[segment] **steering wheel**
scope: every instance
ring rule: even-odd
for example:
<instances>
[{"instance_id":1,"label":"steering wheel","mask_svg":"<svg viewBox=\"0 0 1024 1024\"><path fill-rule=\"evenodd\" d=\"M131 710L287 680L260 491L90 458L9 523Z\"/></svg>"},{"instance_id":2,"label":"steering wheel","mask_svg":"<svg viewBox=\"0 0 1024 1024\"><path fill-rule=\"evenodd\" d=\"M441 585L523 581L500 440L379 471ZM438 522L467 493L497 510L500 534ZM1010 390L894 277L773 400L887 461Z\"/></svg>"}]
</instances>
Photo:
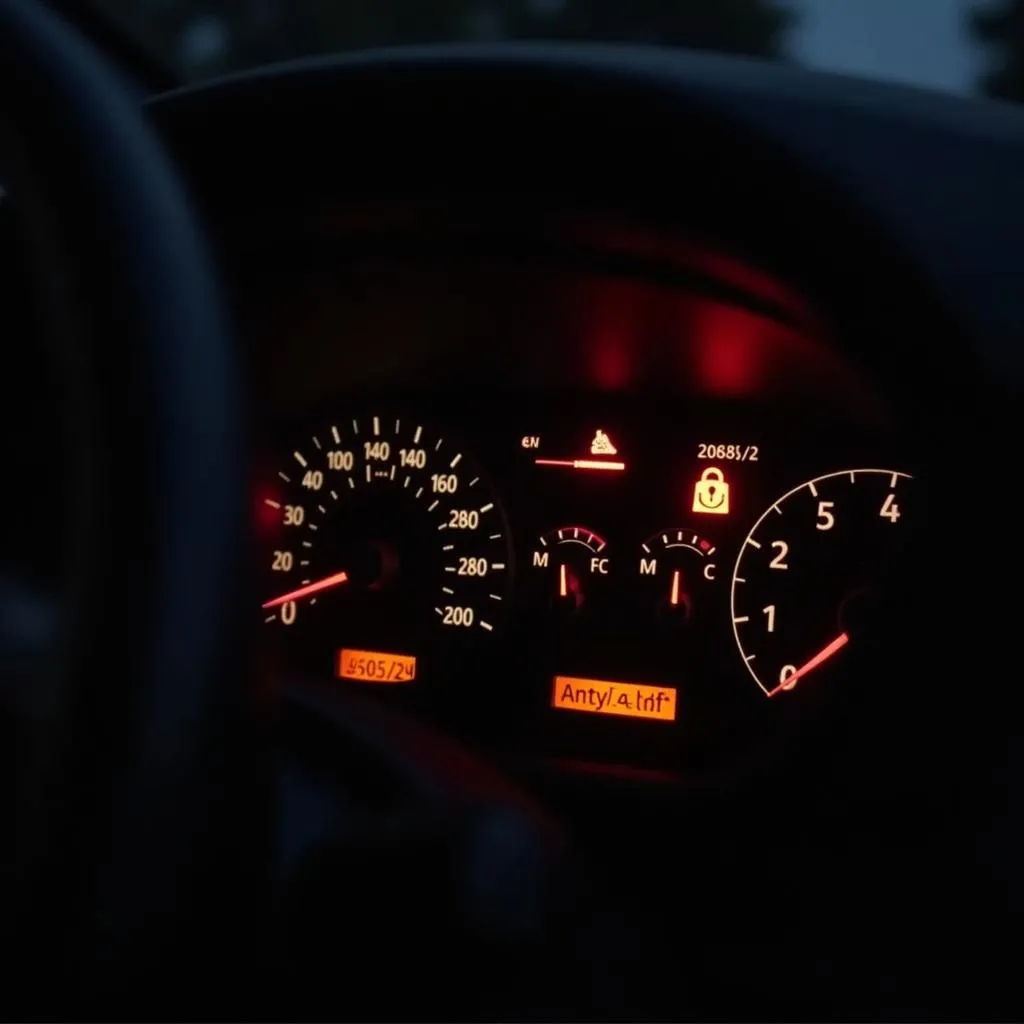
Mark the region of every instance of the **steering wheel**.
<instances>
[{"instance_id":1,"label":"steering wheel","mask_svg":"<svg viewBox=\"0 0 1024 1024\"><path fill-rule=\"evenodd\" d=\"M17 737L14 858L7 877L9 948L19 952L9 975L17 999L48 993L75 1014L159 1005L161 1014L193 1013L197 999L236 1015L241 1005L267 1006L261 962L271 953L272 819L271 775L246 652L246 465L237 373L212 266L182 188L123 84L57 16L29 0L0 0L0 178L9 194L47 339L63 420L67 571L45 652L25 661L26 638L16 634L30 595L0 585L0 676ZM336 698L314 718L333 715L332 753L340 740L359 748L369 773L394 778L414 811L399 822L373 820L369 840L341 843L349 877L361 879L364 921L378 921L385 901L406 929L410 904L395 900L390 874L378 873L376 890L364 883L382 851L406 869L426 850L430 867L410 879L410 892L431 894L417 923L437 951L437 915L447 915L463 954L478 953L480 970L497 965L504 982L520 936L551 933L532 901L561 858L561 836L533 805L500 777L427 731L357 703L341 708ZM481 979L477 986L491 1004L496 991Z\"/></svg>"},{"instance_id":2,"label":"steering wheel","mask_svg":"<svg viewBox=\"0 0 1024 1024\"><path fill-rule=\"evenodd\" d=\"M256 861L256 830L239 827L237 792L248 711L242 683L239 601L244 549L244 461L236 368L212 268L181 187L123 83L55 14L28 0L0 0L0 171L41 312L62 413L67 569L48 649L28 667L11 656L19 637L2 635L4 695L17 737L14 857L7 874L8 920L17 957L7 976L28 993L56 992L72 1000L124 996L161 986L171 1005L183 971L220 978L224 960L211 955L228 926L238 936L246 864ZM15 590L5 595L4 624L17 622L24 597Z\"/></svg>"}]
</instances>

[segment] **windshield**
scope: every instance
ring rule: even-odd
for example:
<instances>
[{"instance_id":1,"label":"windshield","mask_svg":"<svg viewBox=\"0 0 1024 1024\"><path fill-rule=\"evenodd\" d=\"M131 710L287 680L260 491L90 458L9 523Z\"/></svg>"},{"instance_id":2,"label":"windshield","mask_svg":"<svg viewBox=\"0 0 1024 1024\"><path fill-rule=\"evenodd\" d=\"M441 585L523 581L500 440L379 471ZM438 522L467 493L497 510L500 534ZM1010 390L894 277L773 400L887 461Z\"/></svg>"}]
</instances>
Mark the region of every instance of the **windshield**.
<instances>
[{"instance_id":1,"label":"windshield","mask_svg":"<svg viewBox=\"0 0 1024 1024\"><path fill-rule=\"evenodd\" d=\"M187 80L196 80L273 61L387 45L449 41L491 41L511 39L634 42L765 57L813 67L961 93L979 92L1009 99L1024 99L1024 0L100 0L104 8Z\"/></svg>"}]
</instances>

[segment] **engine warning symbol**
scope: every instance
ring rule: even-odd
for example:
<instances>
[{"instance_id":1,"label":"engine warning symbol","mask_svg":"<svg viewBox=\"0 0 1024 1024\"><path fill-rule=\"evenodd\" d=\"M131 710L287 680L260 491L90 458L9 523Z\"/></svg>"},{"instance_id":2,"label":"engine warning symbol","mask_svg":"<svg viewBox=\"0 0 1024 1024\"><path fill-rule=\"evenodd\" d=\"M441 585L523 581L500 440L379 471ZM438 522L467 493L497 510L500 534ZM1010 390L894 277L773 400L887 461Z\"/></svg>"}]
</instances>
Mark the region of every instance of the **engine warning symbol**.
<instances>
[{"instance_id":1,"label":"engine warning symbol","mask_svg":"<svg viewBox=\"0 0 1024 1024\"><path fill-rule=\"evenodd\" d=\"M590 453L593 455L615 455L618 451L607 434L598 428L590 446Z\"/></svg>"}]
</instances>

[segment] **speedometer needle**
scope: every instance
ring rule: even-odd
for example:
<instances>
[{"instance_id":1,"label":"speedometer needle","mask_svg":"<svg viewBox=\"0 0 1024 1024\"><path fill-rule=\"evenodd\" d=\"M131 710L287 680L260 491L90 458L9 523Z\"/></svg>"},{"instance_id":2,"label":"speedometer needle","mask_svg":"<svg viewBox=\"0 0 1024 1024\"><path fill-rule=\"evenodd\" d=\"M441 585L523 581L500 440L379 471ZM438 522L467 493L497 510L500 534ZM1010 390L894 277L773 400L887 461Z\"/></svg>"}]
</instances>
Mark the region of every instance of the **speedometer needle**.
<instances>
[{"instance_id":1,"label":"speedometer needle","mask_svg":"<svg viewBox=\"0 0 1024 1024\"><path fill-rule=\"evenodd\" d=\"M790 690L797 684L800 679L822 664L845 646L850 641L847 633L843 632L772 690L767 693L771 697L784 690Z\"/></svg>"},{"instance_id":2,"label":"speedometer needle","mask_svg":"<svg viewBox=\"0 0 1024 1024\"><path fill-rule=\"evenodd\" d=\"M348 581L347 573L342 571L308 584L263 603L262 608L269 609L283 605L290 601L297 600L344 583Z\"/></svg>"}]
</instances>

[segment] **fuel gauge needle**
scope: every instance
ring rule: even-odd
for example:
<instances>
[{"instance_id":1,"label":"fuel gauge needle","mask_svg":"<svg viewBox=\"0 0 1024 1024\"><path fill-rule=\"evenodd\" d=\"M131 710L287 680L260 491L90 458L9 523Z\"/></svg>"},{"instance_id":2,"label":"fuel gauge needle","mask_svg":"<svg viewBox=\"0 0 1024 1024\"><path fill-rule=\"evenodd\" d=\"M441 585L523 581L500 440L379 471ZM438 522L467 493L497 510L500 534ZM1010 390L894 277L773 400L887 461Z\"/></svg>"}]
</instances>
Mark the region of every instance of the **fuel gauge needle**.
<instances>
[{"instance_id":1,"label":"fuel gauge needle","mask_svg":"<svg viewBox=\"0 0 1024 1024\"><path fill-rule=\"evenodd\" d=\"M784 690L789 690L796 686L800 679L818 667L844 647L850 641L847 633L843 632L771 691L768 692L769 698Z\"/></svg>"},{"instance_id":2,"label":"fuel gauge needle","mask_svg":"<svg viewBox=\"0 0 1024 1024\"><path fill-rule=\"evenodd\" d=\"M290 601L296 600L342 584L348 581L347 573L342 571L308 584L263 603L262 608L269 609L283 605Z\"/></svg>"}]
</instances>

